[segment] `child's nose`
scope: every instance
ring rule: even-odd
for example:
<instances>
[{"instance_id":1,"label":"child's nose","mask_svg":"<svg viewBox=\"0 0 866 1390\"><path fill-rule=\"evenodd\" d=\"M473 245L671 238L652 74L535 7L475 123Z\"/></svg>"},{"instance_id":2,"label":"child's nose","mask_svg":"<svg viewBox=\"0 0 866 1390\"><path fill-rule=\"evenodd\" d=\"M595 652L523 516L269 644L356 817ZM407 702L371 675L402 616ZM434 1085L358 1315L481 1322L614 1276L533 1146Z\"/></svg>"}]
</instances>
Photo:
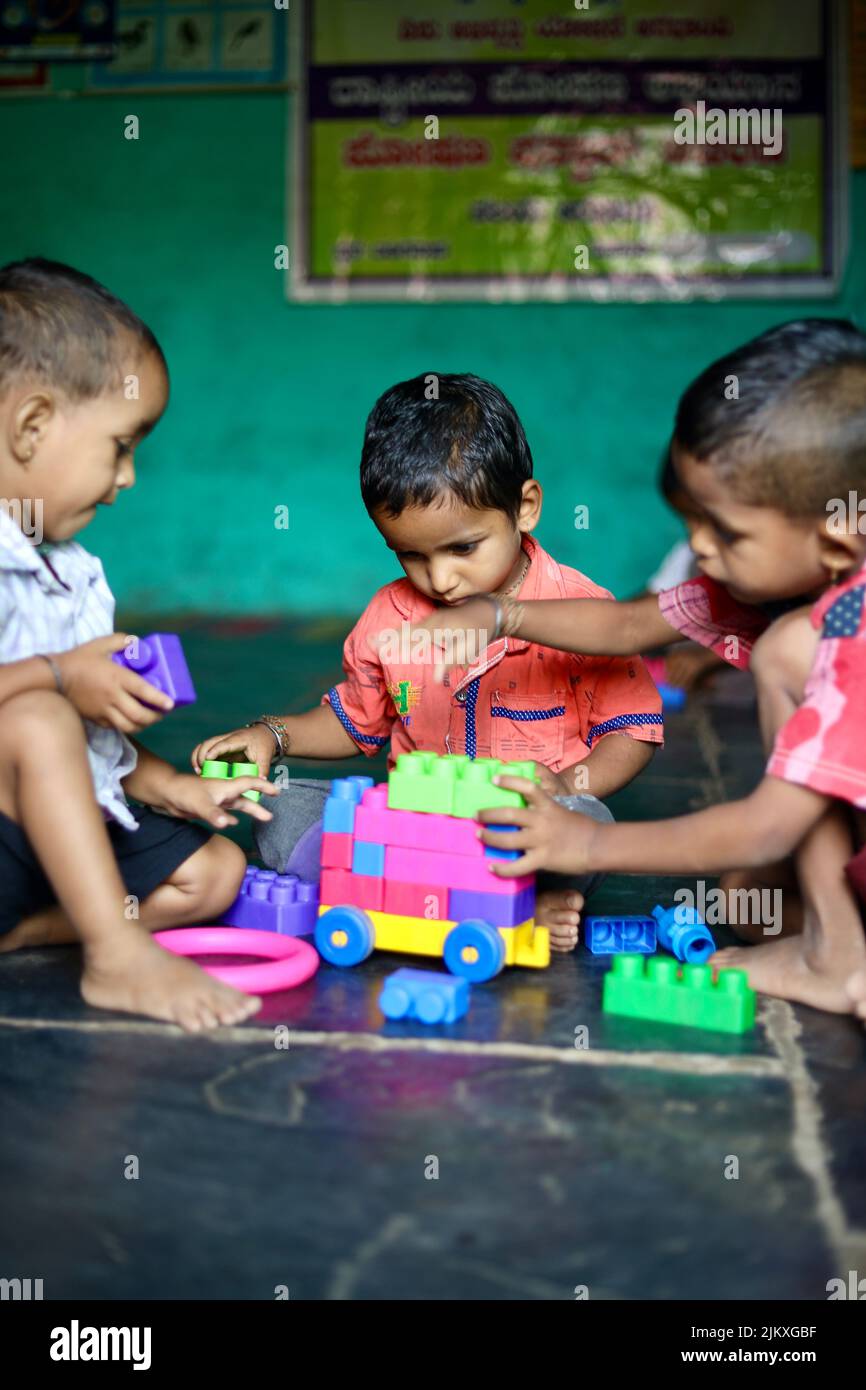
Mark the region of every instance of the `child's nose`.
<instances>
[{"instance_id":1,"label":"child's nose","mask_svg":"<svg viewBox=\"0 0 866 1390\"><path fill-rule=\"evenodd\" d=\"M445 597L456 587L456 580L450 563L442 563L431 565L430 576L431 587L438 596Z\"/></svg>"}]
</instances>

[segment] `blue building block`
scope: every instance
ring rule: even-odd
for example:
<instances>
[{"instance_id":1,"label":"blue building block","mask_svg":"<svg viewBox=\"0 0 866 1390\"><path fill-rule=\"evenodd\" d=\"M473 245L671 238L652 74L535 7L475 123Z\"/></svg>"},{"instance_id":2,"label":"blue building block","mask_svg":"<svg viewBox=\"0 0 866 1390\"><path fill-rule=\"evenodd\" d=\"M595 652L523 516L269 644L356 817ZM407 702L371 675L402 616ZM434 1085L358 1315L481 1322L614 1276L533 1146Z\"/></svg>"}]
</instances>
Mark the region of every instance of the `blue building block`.
<instances>
[{"instance_id":1,"label":"blue building block","mask_svg":"<svg viewBox=\"0 0 866 1390\"><path fill-rule=\"evenodd\" d=\"M457 922L480 919L496 927L514 927L533 918L535 907L535 886L512 893L488 892L464 889L450 889L448 893L448 903L447 920Z\"/></svg>"},{"instance_id":2,"label":"blue building block","mask_svg":"<svg viewBox=\"0 0 866 1390\"><path fill-rule=\"evenodd\" d=\"M384 877L385 861L385 845L355 840L353 844L353 852L352 873L361 875L377 877Z\"/></svg>"},{"instance_id":3,"label":"blue building block","mask_svg":"<svg viewBox=\"0 0 866 1390\"><path fill-rule=\"evenodd\" d=\"M602 955L627 953L636 954L653 954L656 950L656 925L652 918L639 917L591 916L585 920L585 941L588 948L593 954Z\"/></svg>"},{"instance_id":4,"label":"blue building block","mask_svg":"<svg viewBox=\"0 0 866 1390\"><path fill-rule=\"evenodd\" d=\"M702 964L716 951L715 941L697 910L684 904L665 909L658 905L653 909L653 916L657 924L658 943L683 963Z\"/></svg>"},{"instance_id":5,"label":"blue building block","mask_svg":"<svg viewBox=\"0 0 866 1390\"><path fill-rule=\"evenodd\" d=\"M411 969L400 969L386 978L378 1004L388 1019L413 1019L426 1024L453 1023L465 1015L469 1008L470 988L467 979L444 973Z\"/></svg>"},{"instance_id":6,"label":"blue building block","mask_svg":"<svg viewBox=\"0 0 866 1390\"><path fill-rule=\"evenodd\" d=\"M311 934L315 931L319 907L319 884L305 882L293 875L279 875L273 871L249 867L246 871L239 895L220 920L222 924L240 928L269 931L288 936L299 936Z\"/></svg>"},{"instance_id":7,"label":"blue building block","mask_svg":"<svg viewBox=\"0 0 866 1390\"><path fill-rule=\"evenodd\" d=\"M324 833L353 833L355 810L367 788L374 785L372 777L354 776L349 778L336 779L332 782L330 793L325 805L322 827Z\"/></svg>"},{"instance_id":8,"label":"blue building block","mask_svg":"<svg viewBox=\"0 0 866 1390\"><path fill-rule=\"evenodd\" d=\"M491 858L506 860L515 860L521 857L523 851L515 850L505 850L485 845L484 850L485 855ZM514 832L520 829L520 827L509 825L497 825L490 827L498 832Z\"/></svg>"},{"instance_id":9,"label":"blue building block","mask_svg":"<svg viewBox=\"0 0 866 1390\"><path fill-rule=\"evenodd\" d=\"M679 712L685 707L687 700L687 693L686 689L660 682L657 686L662 701L664 711Z\"/></svg>"}]
</instances>

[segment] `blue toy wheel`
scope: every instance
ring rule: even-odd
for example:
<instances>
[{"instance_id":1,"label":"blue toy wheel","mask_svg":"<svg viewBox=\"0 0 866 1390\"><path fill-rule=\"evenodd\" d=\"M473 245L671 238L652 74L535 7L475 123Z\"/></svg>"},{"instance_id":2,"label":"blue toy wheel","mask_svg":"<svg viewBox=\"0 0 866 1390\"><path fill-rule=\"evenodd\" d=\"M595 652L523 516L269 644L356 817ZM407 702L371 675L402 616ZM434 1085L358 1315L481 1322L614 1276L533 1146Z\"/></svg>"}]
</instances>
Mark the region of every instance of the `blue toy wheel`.
<instances>
[{"instance_id":1,"label":"blue toy wheel","mask_svg":"<svg viewBox=\"0 0 866 1390\"><path fill-rule=\"evenodd\" d=\"M481 919L467 919L453 928L446 938L443 955L445 964L450 972L473 982L482 982L493 978L502 970L505 959L505 944L499 932L487 922Z\"/></svg>"},{"instance_id":2,"label":"blue toy wheel","mask_svg":"<svg viewBox=\"0 0 866 1390\"><path fill-rule=\"evenodd\" d=\"M356 965L368 957L374 948L375 933L371 920L366 912L354 905L333 907L319 917L315 929L314 939L316 948L325 960L337 966L348 967Z\"/></svg>"}]
</instances>

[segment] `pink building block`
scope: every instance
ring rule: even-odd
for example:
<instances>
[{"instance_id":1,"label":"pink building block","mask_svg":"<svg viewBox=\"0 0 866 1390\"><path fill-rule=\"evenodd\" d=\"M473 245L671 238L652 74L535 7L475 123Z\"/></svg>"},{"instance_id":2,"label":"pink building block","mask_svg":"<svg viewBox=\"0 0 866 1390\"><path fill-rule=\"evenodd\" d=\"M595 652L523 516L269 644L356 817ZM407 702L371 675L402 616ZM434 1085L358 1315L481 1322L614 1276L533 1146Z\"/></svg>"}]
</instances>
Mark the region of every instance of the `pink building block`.
<instances>
[{"instance_id":1,"label":"pink building block","mask_svg":"<svg viewBox=\"0 0 866 1390\"><path fill-rule=\"evenodd\" d=\"M449 889L440 885L434 885L403 882L386 878L384 892L384 910L398 915L423 918L434 920L448 920Z\"/></svg>"},{"instance_id":2,"label":"pink building block","mask_svg":"<svg viewBox=\"0 0 866 1390\"><path fill-rule=\"evenodd\" d=\"M321 867L346 870L351 870L353 858L353 836L349 833L323 832L321 846Z\"/></svg>"},{"instance_id":3,"label":"pink building block","mask_svg":"<svg viewBox=\"0 0 866 1390\"><path fill-rule=\"evenodd\" d=\"M385 878L407 883L439 884L450 889L464 889L491 893L514 894L535 884L534 874L507 879L496 877L487 866L497 862L482 855L480 859L461 857L448 853L388 846L385 852Z\"/></svg>"},{"instance_id":4,"label":"pink building block","mask_svg":"<svg viewBox=\"0 0 866 1390\"><path fill-rule=\"evenodd\" d=\"M365 792L355 814L354 833L357 839L397 847L445 852L455 856L484 858L484 846L477 837L478 824L472 820L439 814L393 810L387 807L388 784L379 784Z\"/></svg>"},{"instance_id":5,"label":"pink building block","mask_svg":"<svg viewBox=\"0 0 866 1390\"><path fill-rule=\"evenodd\" d=\"M353 905L366 909L379 911L383 910L384 892L384 878L361 875L338 869L327 868L322 871L320 883L320 902L326 906Z\"/></svg>"}]
</instances>

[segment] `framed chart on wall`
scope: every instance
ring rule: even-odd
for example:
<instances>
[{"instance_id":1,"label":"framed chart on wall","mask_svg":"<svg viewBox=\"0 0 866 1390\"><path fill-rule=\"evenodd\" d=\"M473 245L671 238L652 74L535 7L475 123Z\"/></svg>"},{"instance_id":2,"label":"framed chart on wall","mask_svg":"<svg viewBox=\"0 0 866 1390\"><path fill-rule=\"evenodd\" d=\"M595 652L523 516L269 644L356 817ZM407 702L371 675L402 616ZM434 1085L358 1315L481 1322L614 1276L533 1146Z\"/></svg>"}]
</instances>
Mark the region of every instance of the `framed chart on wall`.
<instances>
[{"instance_id":1,"label":"framed chart on wall","mask_svg":"<svg viewBox=\"0 0 866 1390\"><path fill-rule=\"evenodd\" d=\"M287 10L277 9L272 0L119 0L117 56L112 62L90 66L86 87L94 91L248 88L282 86L286 76Z\"/></svg>"},{"instance_id":2,"label":"framed chart on wall","mask_svg":"<svg viewBox=\"0 0 866 1390\"><path fill-rule=\"evenodd\" d=\"M598 0L584 9L551 6L548 0L444 0L410 7L400 0L304 0L298 20L298 95L292 163L289 296L310 301L376 298L667 298L833 294L845 255L846 156L845 55L847 12L833 0L688 0Z\"/></svg>"}]
</instances>

